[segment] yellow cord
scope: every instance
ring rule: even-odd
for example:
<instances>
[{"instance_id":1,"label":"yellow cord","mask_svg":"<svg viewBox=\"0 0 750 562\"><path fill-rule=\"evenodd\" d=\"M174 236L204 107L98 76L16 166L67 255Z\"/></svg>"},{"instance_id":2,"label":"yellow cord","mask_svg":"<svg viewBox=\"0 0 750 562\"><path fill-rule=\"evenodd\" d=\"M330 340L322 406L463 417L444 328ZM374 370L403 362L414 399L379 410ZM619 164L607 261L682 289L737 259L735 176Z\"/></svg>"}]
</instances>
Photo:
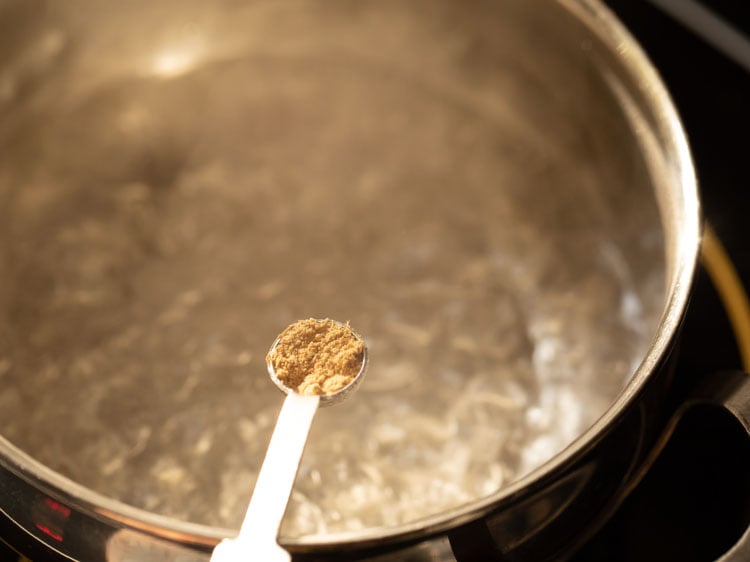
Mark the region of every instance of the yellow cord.
<instances>
[{"instance_id":1,"label":"yellow cord","mask_svg":"<svg viewBox=\"0 0 750 562\"><path fill-rule=\"evenodd\" d=\"M742 284L741 280L721 242L712 228L707 224L704 232L701 259L716 289L728 316L737 341L743 368L746 372L750 372L750 302Z\"/></svg>"}]
</instances>

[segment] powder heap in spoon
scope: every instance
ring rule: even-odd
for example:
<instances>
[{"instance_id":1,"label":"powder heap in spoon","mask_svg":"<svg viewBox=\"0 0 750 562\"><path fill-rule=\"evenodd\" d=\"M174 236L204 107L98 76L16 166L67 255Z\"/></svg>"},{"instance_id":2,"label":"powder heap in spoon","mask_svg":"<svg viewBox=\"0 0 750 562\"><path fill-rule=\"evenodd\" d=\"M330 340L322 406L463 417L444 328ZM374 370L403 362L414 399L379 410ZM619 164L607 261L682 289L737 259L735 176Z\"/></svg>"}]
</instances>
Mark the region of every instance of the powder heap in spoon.
<instances>
[{"instance_id":1,"label":"powder heap in spoon","mask_svg":"<svg viewBox=\"0 0 750 562\"><path fill-rule=\"evenodd\" d=\"M272 366L279 381L299 394L308 395L333 394L347 386L355 379L361 369L365 347L363 342L349 327L329 319L320 320L312 318L295 322L282 331L266 359Z\"/></svg>"}]
</instances>

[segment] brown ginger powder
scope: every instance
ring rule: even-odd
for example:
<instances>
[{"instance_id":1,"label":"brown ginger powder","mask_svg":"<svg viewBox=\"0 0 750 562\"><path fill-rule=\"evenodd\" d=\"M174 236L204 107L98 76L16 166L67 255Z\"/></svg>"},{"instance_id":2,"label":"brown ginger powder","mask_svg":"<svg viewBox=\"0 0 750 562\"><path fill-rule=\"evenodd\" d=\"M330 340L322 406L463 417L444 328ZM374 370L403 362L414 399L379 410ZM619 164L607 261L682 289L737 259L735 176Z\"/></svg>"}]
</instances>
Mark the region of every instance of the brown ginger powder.
<instances>
[{"instance_id":1,"label":"brown ginger powder","mask_svg":"<svg viewBox=\"0 0 750 562\"><path fill-rule=\"evenodd\" d=\"M350 384L358 374L362 366L365 346L363 342L350 328L329 319L319 320L311 318L295 322L282 331L278 338L278 342L266 359L271 364L278 379L286 386L303 395L318 395L335 393Z\"/></svg>"}]
</instances>

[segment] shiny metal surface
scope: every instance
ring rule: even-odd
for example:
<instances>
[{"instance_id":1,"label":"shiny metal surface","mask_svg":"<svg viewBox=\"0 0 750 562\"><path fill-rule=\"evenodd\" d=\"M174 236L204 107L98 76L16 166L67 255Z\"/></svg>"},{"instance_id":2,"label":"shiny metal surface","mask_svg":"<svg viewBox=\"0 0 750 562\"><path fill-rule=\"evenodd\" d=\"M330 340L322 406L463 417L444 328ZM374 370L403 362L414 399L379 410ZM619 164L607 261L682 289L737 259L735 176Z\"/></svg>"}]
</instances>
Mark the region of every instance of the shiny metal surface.
<instances>
[{"instance_id":1,"label":"shiny metal surface","mask_svg":"<svg viewBox=\"0 0 750 562\"><path fill-rule=\"evenodd\" d=\"M699 237L697 197L686 143L668 97L642 54L606 11L595 2L481 2L469 8L457 3L335 1L170 3L128 2L115 10L95 2L0 2L0 307L1 432L35 458L0 439L4 522L77 559L205 559L218 538L230 535L237 516L205 501L221 495L224 445L245 427L247 448L263 449L268 424L231 425L246 414L237 404L268 415L278 407L261 365L268 336L299 316L333 316L352 320L370 340L373 368L350 413L352 423L394 411L402 423L431 420L398 447L423 446L437 432L435 450L455 458L439 441L452 425L433 425L467 387L484 396L488 385L511 415L494 419L491 405L469 400L454 438L478 451L499 440L506 474L490 480L487 458L473 464L471 476L492 486L384 524L373 523L331 534L287 532L282 539L302 559L325 558L326 549L360 559L432 560L450 550L471 560L467 528L510 559L562 549L559 522L587 522L597 517L625 485L659 429L658 402L671 376L665 361L688 297ZM62 523L54 508L46 533L39 528L39 499L49 496L76 514ZM394 389L408 400L425 389L435 389L428 404L407 416L391 401ZM338 420L321 422L310 466L339 453L324 447ZM514 432L520 412L546 414L547 427ZM524 445L548 437L549 426L564 430L533 460ZM193 505L177 505L147 488L154 479ZM255 475L237 464L230 478L249 488ZM378 448L371 455L392 464L399 451ZM406 353L426 344L418 364L403 364ZM492 374L512 363L514 385ZM442 384L408 374L440 372ZM573 387L574 400L560 403L561 389ZM441 465L424 453L422 471ZM336 491L341 483L333 479L317 489ZM101 494L73 483L58 473L68 474ZM370 443L355 431L352 443ZM487 434L480 417L497 429Z\"/></svg>"}]
</instances>

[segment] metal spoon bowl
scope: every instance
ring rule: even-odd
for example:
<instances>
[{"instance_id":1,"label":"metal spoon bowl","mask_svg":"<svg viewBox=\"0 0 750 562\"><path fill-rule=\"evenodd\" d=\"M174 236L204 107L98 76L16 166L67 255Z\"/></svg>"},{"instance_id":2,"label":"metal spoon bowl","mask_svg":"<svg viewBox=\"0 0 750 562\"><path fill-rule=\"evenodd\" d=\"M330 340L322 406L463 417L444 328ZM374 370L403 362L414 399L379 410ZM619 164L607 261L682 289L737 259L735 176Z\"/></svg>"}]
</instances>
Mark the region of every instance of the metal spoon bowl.
<instances>
[{"instance_id":1,"label":"metal spoon bowl","mask_svg":"<svg viewBox=\"0 0 750 562\"><path fill-rule=\"evenodd\" d=\"M367 368L368 360L368 356L367 347L365 346L360 370L350 383L341 389L332 393L319 395L320 403L321 408L337 404L345 400L358 388L362 381ZM267 355L267 359L266 363L269 376L274 383L280 390L286 394L295 393L294 389L287 386L278 378L271 358L281 338L277 337L274 341ZM349 330L355 338L364 343L363 338L347 324L333 320L335 324Z\"/></svg>"}]
</instances>

